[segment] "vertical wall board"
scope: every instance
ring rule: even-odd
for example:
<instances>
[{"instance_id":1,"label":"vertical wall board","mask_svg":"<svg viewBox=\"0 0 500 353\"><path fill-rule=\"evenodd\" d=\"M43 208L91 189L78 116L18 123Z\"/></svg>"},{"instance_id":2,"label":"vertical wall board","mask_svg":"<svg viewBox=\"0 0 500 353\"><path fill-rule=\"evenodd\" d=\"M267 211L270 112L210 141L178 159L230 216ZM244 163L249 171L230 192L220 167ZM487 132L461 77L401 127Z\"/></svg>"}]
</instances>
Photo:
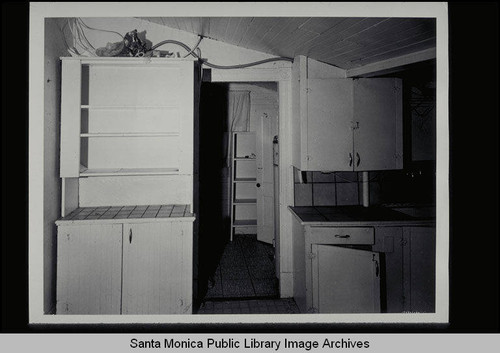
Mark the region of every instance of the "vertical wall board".
<instances>
[{"instance_id":1,"label":"vertical wall board","mask_svg":"<svg viewBox=\"0 0 500 353\"><path fill-rule=\"evenodd\" d=\"M81 65L79 60L62 60L62 78L61 101L61 124L60 177L78 177L80 165L80 145L81 101Z\"/></svg>"},{"instance_id":2,"label":"vertical wall board","mask_svg":"<svg viewBox=\"0 0 500 353\"><path fill-rule=\"evenodd\" d=\"M411 239L409 244L411 248L410 260L411 274L410 278L411 306L410 310L413 312L435 312L435 307L436 269L435 250L436 246L435 233L435 229L430 227L410 227L410 235Z\"/></svg>"},{"instance_id":3,"label":"vertical wall board","mask_svg":"<svg viewBox=\"0 0 500 353\"><path fill-rule=\"evenodd\" d=\"M79 205L79 182L78 178L62 178L61 182L62 184L62 198L61 217L63 217L71 212L76 209Z\"/></svg>"},{"instance_id":4,"label":"vertical wall board","mask_svg":"<svg viewBox=\"0 0 500 353\"><path fill-rule=\"evenodd\" d=\"M403 84L401 79L396 78L394 81L394 88L395 112L394 116L395 122L395 169L402 169L403 167L404 156L403 143Z\"/></svg>"},{"instance_id":5,"label":"vertical wall board","mask_svg":"<svg viewBox=\"0 0 500 353\"><path fill-rule=\"evenodd\" d=\"M57 299L56 314L120 314L121 294L121 272L122 224L94 224L92 225L59 225L58 230L57 273Z\"/></svg>"},{"instance_id":6,"label":"vertical wall board","mask_svg":"<svg viewBox=\"0 0 500 353\"><path fill-rule=\"evenodd\" d=\"M306 258L307 254L306 253L311 251L311 249L306 249L305 235L305 231L303 227L295 217L292 217L292 226L293 248L293 297L299 308L302 313L307 313L308 311L306 300L307 295L306 291L309 286L306 282L306 272L311 270L310 263L307 262Z\"/></svg>"},{"instance_id":7,"label":"vertical wall board","mask_svg":"<svg viewBox=\"0 0 500 353\"><path fill-rule=\"evenodd\" d=\"M179 161L180 162L179 169L179 174L193 174L194 135L193 133L194 127L194 88L193 83L196 84L194 75L193 62L189 61L181 62L179 64L181 76L180 80L171 86L179 91L178 101L179 111L181 112L180 116L181 140L179 144L179 153L181 157Z\"/></svg>"}]
</instances>

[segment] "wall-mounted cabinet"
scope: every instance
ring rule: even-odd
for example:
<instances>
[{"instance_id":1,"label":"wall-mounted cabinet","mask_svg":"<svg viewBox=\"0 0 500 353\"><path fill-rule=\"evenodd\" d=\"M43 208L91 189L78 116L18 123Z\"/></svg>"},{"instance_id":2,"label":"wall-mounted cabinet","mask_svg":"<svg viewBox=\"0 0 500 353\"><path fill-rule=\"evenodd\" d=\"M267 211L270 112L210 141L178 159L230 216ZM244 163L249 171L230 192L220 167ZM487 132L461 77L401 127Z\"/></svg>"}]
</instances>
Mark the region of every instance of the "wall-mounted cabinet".
<instances>
[{"instance_id":1,"label":"wall-mounted cabinet","mask_svg":"<svg viewBox=\"0 0 500 353\"><path fill-rule=\"evenodd\" d=\"M357 171L401 169L403 165L402 122L402 83L400 79L386 78L366 78L358 79L336 78L308 78L306 69L293 69L292 89L294 97L293 128L297 146L293 149L294 166L303 171Z\"/></svg>"}]
</instances>

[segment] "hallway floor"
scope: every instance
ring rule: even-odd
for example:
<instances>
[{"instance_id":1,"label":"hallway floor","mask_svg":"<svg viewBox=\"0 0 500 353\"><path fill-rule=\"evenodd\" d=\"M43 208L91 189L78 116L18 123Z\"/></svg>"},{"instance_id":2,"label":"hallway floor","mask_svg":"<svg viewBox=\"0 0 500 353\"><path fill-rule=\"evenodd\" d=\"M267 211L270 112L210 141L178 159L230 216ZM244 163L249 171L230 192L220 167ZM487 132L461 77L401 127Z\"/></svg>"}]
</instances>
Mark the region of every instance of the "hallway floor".
<instances>
[{"instance_id":1,"label":"hallway floor","mask_svg":"<svg viewBox=\"0 0 500 353\"><path fill-rule=\"evenodd\" d=\"M242 234L235 234L232 242L227 243L218 266L213 277L209 281L209 287L204 299L196 313L201 314L288 314L299 313L299 309L292 298L279 299L279 288L274 265L274 249L272 245L258 241L256 235Z\"/></svg>"},{"instance_id":2,"label":"hallway floor","mask_svg":"<svg viewBox=\"0 0 500 353\"><path fill-rule=\"evenodd\" d=\"M279 294L278 281L275 273L274 260L274 249L272 245L257 241L256 235L239 234L235 234L232 242L227 243L218 266L213 277L209 282L209 288L204 299L239 298L250 298L263 297L278 298Z\"/></svg>"}]
</instances>

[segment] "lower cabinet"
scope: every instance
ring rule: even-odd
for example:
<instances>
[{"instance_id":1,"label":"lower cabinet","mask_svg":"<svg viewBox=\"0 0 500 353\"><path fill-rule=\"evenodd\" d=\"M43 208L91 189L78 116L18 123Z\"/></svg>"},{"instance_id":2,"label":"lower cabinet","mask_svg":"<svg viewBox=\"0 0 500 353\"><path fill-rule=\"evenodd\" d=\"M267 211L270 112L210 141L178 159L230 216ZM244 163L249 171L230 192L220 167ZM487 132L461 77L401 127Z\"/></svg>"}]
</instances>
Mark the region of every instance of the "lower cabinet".
<instances>
[{"instance_id":1,"label":"lower cabinet","mask_svg":"<svg viewBox=\"0 0 500 353\"><path fill-rule=\"evenodd\" d=\"M418 313L435 312L436 252L436 240L435 227L427 226L414 226L410 227L378 227L375 231L376 239L373 250L383 252L383 266L384 274L382 284L382 297L385 298L383 311L391 313L411 312Z\"/></svg>"},{"instance_id":2,"label":"lower cabinet","mask_svg":"<svg viewBox=\"0 0 500 353\"><path fill-rule=\"evenodd\" d=\"M377 312L398 313L411 312L426 313L435 312L436 252L436 234L434 225L395 225L383 226L379 225L347 226L315 226L303 225L294 217L292 230L294 242L294 298L302 313L372 313Z\"/></svg>"},{"instance_id":3,"label":"lower cabinet","mask_svg":"<svg viewBox=\"0 0 500 353\"><path fill-rule=\"evenodd\" d=\"M58 224L57 287L57 314L190 314L192 309L192 221L171 221L162 222L124 223L107 223L79 224L75 222Z\"/></svg>"}]
</instances>

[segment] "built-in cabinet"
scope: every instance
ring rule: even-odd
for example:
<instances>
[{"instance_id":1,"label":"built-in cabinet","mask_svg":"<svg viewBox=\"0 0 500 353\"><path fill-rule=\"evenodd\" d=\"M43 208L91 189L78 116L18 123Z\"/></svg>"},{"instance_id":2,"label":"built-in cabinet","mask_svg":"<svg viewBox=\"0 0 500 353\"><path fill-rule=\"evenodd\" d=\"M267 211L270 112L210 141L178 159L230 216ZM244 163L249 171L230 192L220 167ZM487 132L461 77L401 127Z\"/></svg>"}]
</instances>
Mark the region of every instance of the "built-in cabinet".
<instances>
[{"instance_id":1,"label":"built-in cabinet","mask_svg":"<svg viewBox=\"0 0 500 353\"><path fill-rule=\"evenodd\" d=\"M392 78L309 78L307 68L299 68L292 71L292 91L294 99L293 122L294 137L297 142L293 152L294 166L303 171L360 171L401 169L403 165L402 118L402 83L400 79Z\"/></svg>"},{"instance_id":2,"label":"built-in cabinet","mask_svg":"<svg viewBox=\"0 0 500 353\"><path fill-rule=\"evenodd\" d=\"M181 314L192 313L192 226L193 218L183 218L176 219L163 219L156 222L148 221L141 223L118 223L66 221L58 221L57 314Z\"/></svg>"},{"instance_id":3,"label":"built-in cabinet","mask_svg":"<svg viewBox=\"0 0 500 353\"><path fill-rule=\"evenodd\" d=\"M417 312L422 313L435 311L436 249L435 228L430 226L413 226L409 227L376 227L376 240L373 250L383 252L385 276L384 281L386 302L386 312L392 313L405 312Z\"/></svg>"},{"instance_id":4,"label":"built-in cabinet","mask_svg":"<svg viewBox=\"0 0 500 353\"><path fill-rule=\"evenodd\" d=\"M193 203L196 183L194 172L194 139L196 62L192 60L156 58L74 58L62 58L60 174L62 182L61 219L57 221L57 314L180 314L191 313L193 290Z\"/></svg>"},{"instance_id":5,"label":"built-in cabinet","mask_svg":"<svg viewBox=\"0 0 500 353\"><path fill-rule=\"evenodd\" d=\"M348 226L308 225L294 217L292 232L294 239L294 298L302 313L362 313L385 312L392 313L415 312L435 312L435 227L399 224L387 226L379 225Z\"/></svg>"}]
</instances>

